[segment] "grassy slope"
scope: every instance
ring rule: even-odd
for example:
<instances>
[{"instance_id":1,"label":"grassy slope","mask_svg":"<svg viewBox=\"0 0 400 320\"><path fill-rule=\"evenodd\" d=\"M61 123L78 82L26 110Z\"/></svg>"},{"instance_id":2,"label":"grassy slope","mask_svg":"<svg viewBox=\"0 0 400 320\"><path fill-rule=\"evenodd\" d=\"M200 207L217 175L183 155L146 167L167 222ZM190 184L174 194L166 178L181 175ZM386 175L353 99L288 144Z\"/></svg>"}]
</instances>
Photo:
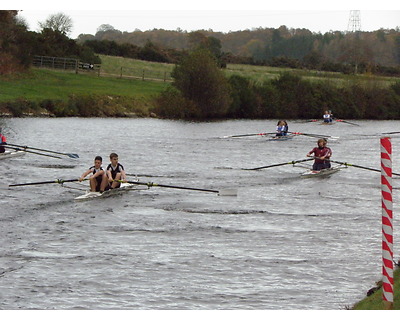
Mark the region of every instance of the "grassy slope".
<instances>
[{"instance_id":1,"label":"grassy slope","mask_svg":"<svg viewBox=\"0 0 400 320\"><path fill-rule=\"evenodd\" d=\"M381 310L385 309L382 298L382 288L378 289L373 295L368 296L356 304L353 308L355 310ZM400 310L400 269L396 269L394 273L394 300L393 309Z\"/></svg>"},{"instance_id":2,"label":"grassy slope","mask_svg":"<svg viewBox=\"0 0 400 320\"><path fill-rule=\"evenodd\" d=\"M0 101L11 101L20 98L34 101L38 101L46 99L51 99L66 100L70 94L86 94L84 93L107 95L115 95L140 98L145 100L155 96L165 88L166 84L162 82L145 81L128 79L121 79L109 77L99 77L93 74L79 74L41 69L33 69L28 74L10 77L0 77Z\"/></svg>"},{"instance_id":3,"label":"grassy slope","mask_svg":"<svg viewBox=\"0 0 400 320\"><path fill-rule=\"evenodd\" d=\"M339 86L346 86L350 83L358 83L367 86L388 86L394 83L399 78L375 76L369 74L365 75L346 75L336 72L323 72L312 70L293 69L273 67L248 65L229 64L224 71L227 76L234 75L239 75L250 78L256 82L260 82L278 77L283 71L289 71L311 81L329 81ZM121 67L123 67L123 73L128 75L131 73L141 76L142 70L149 71L162 77L165 71L169 75L175 65L172 64L158 63L119 57L100 55L102 62L101 68L104 73L120 75L121 71Z\"/></svg>"}]
</instances>

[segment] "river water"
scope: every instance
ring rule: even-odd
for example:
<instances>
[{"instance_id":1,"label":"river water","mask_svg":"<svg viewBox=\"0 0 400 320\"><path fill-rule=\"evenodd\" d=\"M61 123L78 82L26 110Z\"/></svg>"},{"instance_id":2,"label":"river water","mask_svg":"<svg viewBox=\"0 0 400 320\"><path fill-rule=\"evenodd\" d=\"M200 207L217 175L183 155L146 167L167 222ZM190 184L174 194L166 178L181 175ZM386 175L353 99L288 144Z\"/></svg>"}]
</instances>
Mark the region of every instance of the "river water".
<instances>
[{"instance_id":1,"label":"river water","mask_svg":"<svg viewBox=\"0 0 400 320\"><path fill-rule=\"evenodd\" d=\"M252 172L244 169L303 159L316 144L316 138L301 135L287 141L266 141L265 137L222 138L229 135L275 131L276 121L229 121L198 123L152 119L13 118L0 120L9 142L39 148L79 154L79 159L55 159L32 154L1 161L2 186L10 184L76 178L91 166L96 155L103 156L103 166L107 165L109 152L117 152L127 172L138 177L140 181L180 186L221 190L236 187L238 196L219 196L213 193L152 187L148 190L134 191L113 197L82 202L73 201L88 184L50 184L0 189L0 309L117 309L130 310L203 309L286 310L301 309L338 310L347 308L362 298L381 276L381 214L380 173L353 167L346 168L329 177L305 179L298 176L306 169L289 164ZM380 169L380 133L400 130L400 121L357 121L360 127L341 122L331 126L290 121L290 131L338 136L339 140L328 140L335 160ZM393 172L400 172L400 135L391 135L393 148ZM394 216L398 210L399 178L394 178ZM399 234L395 217L394 235L396 260Z\"/></svg>"}]
</instances>

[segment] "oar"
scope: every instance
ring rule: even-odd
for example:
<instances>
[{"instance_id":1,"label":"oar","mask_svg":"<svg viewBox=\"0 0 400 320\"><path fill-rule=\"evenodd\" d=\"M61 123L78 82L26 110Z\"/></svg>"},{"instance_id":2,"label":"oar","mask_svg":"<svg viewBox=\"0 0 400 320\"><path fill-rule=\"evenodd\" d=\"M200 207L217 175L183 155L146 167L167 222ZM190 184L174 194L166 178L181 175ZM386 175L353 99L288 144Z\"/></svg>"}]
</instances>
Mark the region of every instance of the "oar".
<instances>
[{"instance_id":1,"label":"oar","mask_svg":"<svg viewBox=\"0 0 400 320\"><path fill-rule=\"evenodd\" d=\"M336 161L332 160L325 160L328 161L339 164L347 166L351 166L354 167L368 170L377 172L381 172L381 170L367 167L362 166L345 162ZM400 176L400 174L392 172L392 175Z\"/></svg>"},{"instance_id":2,"label":"oar","mask_svg":"<svg viewBox=\"0 0 400 320\"><path fill-rule=\"evenodd\" d=\"M268 132L264 133L259 133L245 134L235 135L225 136L222 138L234 138L239 137L254 136L261 135L276 134L276 132L271 132L267 133Z\"/></svg>"},{"instance_id":3,"label":"oar","mask_svg":"<svg viewBox=\"0 0 400 320\"><path fill-rule=\"evenodd\" d=\"M297 135L300 135L309 136L317 138L324 138L339 139L340 137L333 136L327 135L323 135L307 133L295 132L287 132L290 133Z\"/></svg>"},{"instance_id":4,"label":"oar","mask_svg":"<svg viewBox=\"0 0 400 320\"><path fill-rule=\"evenodd\" d=\"M2 145L6 148L10 148L17 151L22 151L34 154L36 154L49 157L61 159L63 158L59 156L50 155L37 152L28 150L10 146L8 144L6 145Z\"/></svg>"},{"instance_id":5,"label":"oar","mask_svg":"<svg viewBox=\"0 0 400 320\"><path fill-rule=\"evenodd\" d=\"M355 123L344 120L339 119L335 119L335 121L340 122L342 122L357 126L361 126L360 125Z\"/></svg>"},{"instance_id":6,"label":"oar","mask_svg":"<svg viewBox=\"0 0 400 320\"><path fill-rule=\"evenodd\" d=\"M55 183L62 184L66 182L76 182L80 180L78 179L70 179L66 180L62 179L58 179L54 180L37 182L24 183L18 184L12 184L7 186L10 187L27 186L36 185L50 184ZM83 179L86 180L88 179Z\"/></svg>"},{"instance_id":7,"label":"oar","mask_svg":"<svg viewBox=\"0 0 400 320\"><path fill-rule=\"evenodd\" d=\"M140 185L144 185L150 188L151 187L161 187L178 189L189 190L197 191L208 192L216 193L221 196L236 196L237 194L237 190L233 189L217 190L188 187L177 186L171 185L159 184L151 182L147 182L147 183L143 182L133 181L124 181L128 183ZM121 182L125 182L121 180L120 180L117 181Z\"/></svg>"},{"instance_id":8,"label":"oar","mask_svg":"<svg viewBox=\"0 0 400 320\"><path fill-rule=\"evenodd\" d=\"M13 144L8 143L7 145L21 148L25 149L29 149L51 153L63 155L66 155L71 158L79 158L79 155L74 153L66 153L54 151L43 149L36 148L32 147L19 145Z\"/></svg>"},{"instance_id":9,"label":"oar","mask_svg":"<svg viewBox=\"0 0 400 320\"><path fill-rule=\"evenodd\" d=\"M381 133L384 134L399 134L400 132L400 131L398 132L391 132Z\"/></svg>"},{"instance_id":10,"label":"oar","mask_svg":"<svg viewBox=\"0 0 400 320\"><path fill-rule=\"evenodd\" d=\"M243 168L242 170L258 170L268 168L280 166L291 164L294 164L303 162L313 160L308 158L309 159L297 160L296 160L288 162L275 164L259 167L247 169Z\"/></svg>"}]
</instances>

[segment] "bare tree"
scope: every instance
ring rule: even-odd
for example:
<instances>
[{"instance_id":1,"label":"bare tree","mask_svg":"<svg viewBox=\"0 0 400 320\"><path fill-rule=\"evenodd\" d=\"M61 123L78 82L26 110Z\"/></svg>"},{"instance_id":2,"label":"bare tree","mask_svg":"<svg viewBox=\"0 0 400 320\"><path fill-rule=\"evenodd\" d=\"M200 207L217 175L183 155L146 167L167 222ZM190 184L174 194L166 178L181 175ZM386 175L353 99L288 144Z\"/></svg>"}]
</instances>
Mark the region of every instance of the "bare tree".
<instances>
[{"instance_id":1,"label":"bare tree","mask_svg":"<svg viewBox=\"0 0 400 320\"><path fill-rule=\"evenodd\" d=\"M71 18L63 13L59 13L51 15L43 22L39 22L39 25L41 29L49 28L50 29L61 32L63 34L68 35L72 30L73 25L72 20Z\"/></svg>"}]
</instances>

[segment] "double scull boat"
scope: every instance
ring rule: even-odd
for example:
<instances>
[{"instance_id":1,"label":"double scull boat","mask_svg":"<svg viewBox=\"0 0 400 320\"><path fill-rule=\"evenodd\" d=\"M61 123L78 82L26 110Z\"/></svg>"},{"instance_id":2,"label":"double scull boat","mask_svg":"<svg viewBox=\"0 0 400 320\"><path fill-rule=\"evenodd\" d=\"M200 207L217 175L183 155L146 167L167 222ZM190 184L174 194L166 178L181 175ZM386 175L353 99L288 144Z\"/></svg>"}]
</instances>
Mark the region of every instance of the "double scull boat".
<instances>
[{"instance_id":1,"label":"double scull boat","mask_svg":"<svg viewBox=\"0 0 400 320\"><path fill-rule=\"evenodd\" d=\"M103 198L123 193L128 191L135 190L146 190L149 188L145 186L140 186L135 184L129 183L121 183L120 188L110 189L103 192L99 192L87 191L86 193L75 198L75 200L79 201L90 200L96 198Z\"/></svg>"}]
</instances>

